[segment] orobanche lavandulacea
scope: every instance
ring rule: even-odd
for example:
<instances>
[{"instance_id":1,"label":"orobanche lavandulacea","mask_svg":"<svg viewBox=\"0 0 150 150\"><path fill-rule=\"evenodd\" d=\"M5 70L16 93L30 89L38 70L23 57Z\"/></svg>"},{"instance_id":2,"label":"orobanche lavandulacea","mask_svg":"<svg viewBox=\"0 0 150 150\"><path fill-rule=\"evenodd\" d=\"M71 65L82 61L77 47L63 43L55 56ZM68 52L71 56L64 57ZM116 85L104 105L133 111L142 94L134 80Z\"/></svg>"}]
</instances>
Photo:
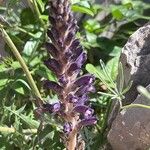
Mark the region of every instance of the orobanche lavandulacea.
<instances>
[{"instance_id":1,"label":"orobanche lavandulacea","mask_svg":"<svg viewBox=\"0 0 150 150\"><path fill-rule=\"evenodd\" d=\"M72 11L71 13L71 8L69 0L49 0L49 8L50 6L49 19L51 25L47 32L48 37L52 41L46 43L46 48L49 55L49 59L44 62L47 67L52 71L53 71L58 79L58 82L50 81L44 81L44 87L55 92L58 96L59 102L52 104L43 104L43 111L47 111L52 113L52 115L57 115L64 122L63 129L64 134L66 138L65 143L67 150L73 150L78 149L77 144L77 137L79 134L81 128L85 126L90 125L96 124L97 120L95 116L93 115L94 111L90 107L87 102L88 100L88 93L96 91L93 86L94 76L90 74L82 75L81 77L81 68L87 59L87 55L80 44L80 40L76 38L76 33L78 29L76 20L75 20Z\"/></svg>"}]
</instances>

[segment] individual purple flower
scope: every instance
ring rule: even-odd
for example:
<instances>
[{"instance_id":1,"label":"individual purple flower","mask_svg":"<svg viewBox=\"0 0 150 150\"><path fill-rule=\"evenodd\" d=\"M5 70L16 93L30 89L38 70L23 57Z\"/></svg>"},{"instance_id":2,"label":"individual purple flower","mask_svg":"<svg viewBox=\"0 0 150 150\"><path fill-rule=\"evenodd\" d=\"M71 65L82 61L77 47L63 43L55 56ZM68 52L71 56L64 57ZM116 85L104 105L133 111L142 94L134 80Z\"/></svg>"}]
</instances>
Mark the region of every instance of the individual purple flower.
<instances>
[{"instance_id":1,"label":"individual purple flower","mask_svg":"<svg viewBox=\"0 0 150 150\"><path fill-rule=\"evenodd\" d=\"M91 117L92 117L92 116L94 112L94 110L90 108L91 109L87 109L84 114L84 118L87 119Z\"/></svg>"},{"instance_id":2,"label":"individual purple flower","mask_svg":"<svg viewBox=\"0 0 150 150\"><path fill-rule=\"evenodd\" d=\"M60 102L55 102L57 103L49 104L50 103L43 104L43 110L44 110L51 113L56 113L60 111L61 111L62 105Z\"/></svg>"},{"instance_id":3,"label":"individual purple flower","mask_svg":"<svg viewBox=\"0 0 150 150\"><path fill-rule=\"evenodd\" d=\"M70 122L66 122L63 127L63 129L64 133L68 134L69 133L72 131L72 123Z\"/></svg>"},{"instance_id":4,"label":"individual purple flower","mask_svg":"<svg viewBox=\"0 0 150 150\"><path fill-rule=\"evenodd\" d=\"M78 123L79 127L85 126L92 125L97 123L97 118L95 117L92 117L88 118L81 120L79 124Z\"/></svg>"},{"instance_id":5,"label":"individual purple flower","mask_svg":"<svg viewBox=\"0 0 150 150\"><path fill-rule=\"evenodd\" d=\"M87 75L82 76L75 81L74 83L77 87L81 86L85 86L91 84L92 84L95 79L93 75L89 74L85 74Z\"/></svg>"}]
</instances>

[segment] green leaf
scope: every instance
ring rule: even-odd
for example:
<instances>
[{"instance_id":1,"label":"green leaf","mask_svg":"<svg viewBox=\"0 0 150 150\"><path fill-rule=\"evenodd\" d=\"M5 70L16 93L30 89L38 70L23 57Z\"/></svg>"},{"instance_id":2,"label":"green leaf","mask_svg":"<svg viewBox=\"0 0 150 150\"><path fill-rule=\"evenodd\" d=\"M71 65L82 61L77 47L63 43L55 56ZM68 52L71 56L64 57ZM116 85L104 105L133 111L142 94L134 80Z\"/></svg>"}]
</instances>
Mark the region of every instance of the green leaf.
<instances>
[{"instance_id":1,"label":"green leaf","mask_svg":"<svg viewBox=\"0 0 150 150\"><path fill-rule=\"evenodd\" d=\"M117 82L118 80L117 87L119 92L121 93L123 91L124 85L124 76L122 63L119 63L118 69L118 73Z\"/></svg>"},{"instance_id":2,"label":"green leaf","mask_svg":"<svg viewBox=\"0 0 150 150\"><path fill-rule=\"evenodd\" d=\"M36 20L38 19L36 19L34 14L30 8L27 8L23 9L20 15L21 23L23 25L25 25L36 24Z\"/></svg>"},{"instance_id":3,"label":"green leaf","mask_svg":"<svg viewBox=\"0 0 150 150\"><path fill-rule=\"evenodd\" d=\"M28 91L31 90L31 89L27 82L22 79L17 79L19 80L16 80L13 84L11 88L13 89L20 94L24 95L30 92Z\"/></svg>"},{"instance_id":4,"label":"green leaf","mask_svg":"<svg viewBox=\"0 0 150 150\"><path fill-rule=\"evenodd\" d=\"M45 8L45 5L42 0L37 0L37 2L42 12L44 12Z\"/></svg>"},{"instance_id":5,"label":"green leaf","mask_svg":"<svg viewBox=\"0 0 150 150\"><path fill-rule=\"evenodd\" d=\"M122 10L116 9L112 11L112 13L113 17L117 20L120 20L124 18L124 16L121 11Z\"/></svg>"},{"instance_id":6,"label":"green leaf","mask_svg":"<svg viewBox=\"0 0 150 150\"><path fill-rule=\"evenodd\" d=\"M142 86L138 86L137 89L141 94L150 100L150 93L146 88Z\"/></svg>"},{"instance_id":7,"label":"green leaf","mask_svg":"<svg viewBox=\"0 0 150 150\"><path fill-rule=\"evenodd\" d=\"M25 116L27 115L22 114L23 109L24 111L25 106L24 106L17 110L12 110L11 106L9 107L4 107L4 109L8 111L12 114L24 121L27 125L29 125L30 128L36 128L36 130L39 126L39 122L35 120L30 116Z\"/></svg>"},{"instance_id":8,"label":"green leaf","mask_svg":"<svg viewBox=\"0 0 150 150\"><path fill-rule=\"evenodd\" d=\"M108 71L109 74L113 80L117 80L116 79L118 72L118 67L119 57L115 57L111 59L107 62L106 67Z\"/></svg>"},{"instance_id":9,"label":"green leaf","mask_svg":"<svg viewBox=\"0 0 150 150\"><path fill-rule=\"evenodd\" d=\"M94 44L92 45L96 45L97 44L96 39L97 41L97 35L93 33L91 33L87 31L86 33L86 37L88 42Z\"/></svg>"},{"instance_id":10,"label":"green leaf","mask_svg":"<svg viewBox=\"0 0 150 150\"><path fill-rule=\"evenodd\" d=\"M109 56L115 57L120 55L121 51L122 48L117 46L114 46L113 50L109 53Z\"/></svg>"},{"instance_id":11,"label":"green leaf","mask_svg":"<svg viewBox=\"0 0 150 150\"><path fill-rule=\"evenodd\" d=\"M90 73L96 75L94 76L100 79L101 74L100 73L92 64L91 64L87 64L86 66L86 70Z\"/></svg>"},{"instance_id":12,"label":"green leaf","mask_svg":"<svg viewBox=\"0 0 150 150\"><path fill-rule=\"evenodd\" d=\"M75 4L72 6L72 10L76 12L84 13L89 15L94 16L94 13L90 8L80 5Z\"/></svg>"},{"instance_id":13,"label":"green leaf","mask_svg":"<svg viewBox=\"0 0 150 150\"><path fill-rule=\"evenodd\" d=\"M100 27L100 23L97 21L93 19L90 19L86 21L85 20L84 25L85 29L89 31L89 32L93 32L99 29Z\"/></svg>"},{"instance_id":14,"label":"green leaf","mask_svg":"<svg viewBox=\"0 0 150 150\"><path fill-rule=\"evenodd\" d=\"M32 54L32 50L33 52L35 45L36 47L36 41L27 41L25 45L23 50L23 54L27 55L25 56L30 56Z\"/></svg>"}]
</instances>

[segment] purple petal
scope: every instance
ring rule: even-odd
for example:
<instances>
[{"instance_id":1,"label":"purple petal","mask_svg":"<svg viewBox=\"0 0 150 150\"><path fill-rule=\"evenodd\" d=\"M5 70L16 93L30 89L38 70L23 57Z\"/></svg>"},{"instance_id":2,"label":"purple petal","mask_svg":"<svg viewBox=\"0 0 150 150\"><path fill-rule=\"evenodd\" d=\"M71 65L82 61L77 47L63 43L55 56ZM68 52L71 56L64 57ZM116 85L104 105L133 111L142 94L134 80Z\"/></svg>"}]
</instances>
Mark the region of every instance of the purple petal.
<instances>
[{"instance_id":1,"label":"purple petal","mask_svg":"<svg viewBox=\"0 0 150 150\"><path fill-rule=\"evenodd\" d=\"M77 63L72 63L74 64L71 64L67 72L68 75L71 76L75 73L78 73L80 71L81 67L79 67Z\"/></svg>"},{"instance_id":2,"label":"purple petal","mask_svg":"<svg viewBox=\"0 0 150 150\"><path fill-rule=\"evenodd\" d=\"M90 108L91 109L87 109L84 114L84 118L87 119L91 117L92 117L92 116L94 112L94 110Z\"/></svg>"},{"instance_id":3,"label":"purple petal","mask_svg":"<svg viewBox=\"0 0 150 150\"><path fill-rule=\"evenodd\" d=\"M59 83L63 85L66 85L68 82L67 77L66 79L65 75L61 75L59 78Z\"/></svg>"},{"instance_id":4,"label":"purple petal","mask_svg":"<svg viewBox=\"0 0 150 150\"><path fill-rule=\"evenodd\" d=\"M62 70L62 67L58 61L54 59L49 59L45 61L44 60L44 64L48 67L47 68L56 73L56 75L61 74Z\"/></svg>"},{"instance_id":5,"label":"purple petal","mask_svg":"<svg viewBox=\"0 0 150 150\"><path fill-rule=\"evenodd\" d=\"M71 25L70 24L69 30L74 30L76 33L79 28L77 25L77 21L74 20Z\"/></svg>"},{"instance_id":6,"label":"purple petal","mask_svg":"<svg viewBox=\"0 0 150 150\"><path fill-rule=\"evenodd\" d=\"M56 112L60 111L61 107L61 104L59 102L57 103L52 104L51 110L52 112Z\"/></svg>"},{"instance_id":7,"label":"purple petal","mask_svg":"<svg viewBox=\"0 0 150 150\"><path fill-rule=\"evenodd\" d=\"M48 89L53 90L55 92L60 94L62 91L62 87L57 83L53 81L49 81L48 80L44 81L44 87Z\"/></svg>"},{"instance_id":8,"label":"purple petal","mask_svg":"<svg viewBox=\"0 0 150 150\"><path fill-rule=\"evenodd\" d=\"M89 98L87 95L88 94L83 94L80 98L79 96L77 103L76 101L76 105L84 105L85 103Z\"/></svg>"},{"instance_id":9,"label":"purple petal","mask_svg":"<svg viewBox=\"0 0 150 150\"><path fill-rule=\"evenodd\" d=\"M69 35L68 33L66 40L65 38L65 43L63 44L68 46L74 38L75 33L73 32L69 32Z\"/></svg>"},{"instance_id":10,"label":"purple petal","mask_svg":"<svg viewBox=\"0 0 150 150\"><path fill-rule=\"evenodd\" d=\"M64 124L63 129L64 133L68 134L69 133L72 131L72 123L70 122L68 122Z\"/></svg>"},{"instance_id":11,"label":"purple petal","mask_svg":"<svg viewBox=\"0 0 150 150\"><path fill-rule=\"evenodd\" d=\"M97 118L96 117L92 117L90 118L81 120L79 124L80 127L83 126L93 125L97 123Z\"/></svg>"},{"instance_id":12,"label":"purple petal","mask_svg":"<svg viewBox=\"0 0 150 150\"><path fill-rule=\"evenodd\" d=\"M75 112L81 113L85 115L86 116L88 116L90 113L92 115L94 111L94 110L85 105L77 105L79 106L75 106L73 110Z\"/></svg>"},{"instance_id":13,"label":"purple petal","mask_svg":"<svg viewBox=\"0 0 150 150\"><path fill-rule=\"evenodd\" d=\"M77 57L81 57L80 56L83 52L83 50L81 46L77 48L74 53L72 57L71 58L72 61L75 61L79 58Z\"/></svg>"},{"instance_id":14,"label":"purple petal","mask_svg":"<svg viewBox=\"0 0 150 150\"><path fill-rule=\"evenodd\" d=\"M55 45L56 43L56 41L50 29L49 31L48 29L47 34L48 36Z\"/></svg>"},{"instance_id":15,"label":"purple petal","mask_svg":"<svg viewBox=\"0 0 150 150\"><path fill-rule=\"evenodd\" d=\"M96 91L95 87L92 85L88 88L88 90L86 91L90 92L95 93Z\"/></svg>"},{"instance_id":16,"label":"purple petal","mask_svg":"<svg viewBox=\"0 0 150 150\"><path fill-rule=\"evenodd\" d=\"M85 94L89 94L87 93L93 92L94 94L95 90L95 87L92 85L88 85L86 86L82 86L79 88L78 89L75 94L75 95L80 96L84 95Z\"/></svg>"},{"instance_id":17,"label":"purple petal","mask_svg":"<svg viewBox=\"0 0 150 150\"><path fill-rule=\"evenodd\" d=\"M94 79L95 79L93 75L89 74L88 74L86 75L85 75L77 79L74 83L75 85L79 87L79 86L83 86L93 83Z\"/></svg>"},{"instance_id":18,"label":"purple petal","mask_svg":"<svg viewBox=\"0 0 150 150\"><path fill-rule=\"evenodd\" d=\"M71 55L72 57L72 52L69 51L64 54L64 59L66 59L66 61L70 61Z\"/></svg>"},{"instance_id":19,"label":"purple petal","mask_svg":"<svg viewBox=\"0 0 150 150\"><path fill-rule=\"evenodd\" d=\"M72 43L70 47L72 50L73 48L73 52L75 52L76 48L79 47L80 44L79 39L75 39Z\"/></svg>"},{"instance_id":20,"label":"purple petal","mask_svg":"<svg viewBox=\"0 0 150 150\"><path fill-rule=\"evenodd\" d=\"M77 58L76 62L79 68L80 67L85 63L85 62L87 58L87 54L84 52Z\"/></svg>"},{"instance_id":21,"label":"purple petal","mask_svg":"<svg viewBox=\"0 0 150 150\"><path fill-rule=\"evenodd\" d=\"M47 42L45 45L46 48L49 54L51 54L53 57L58 58L59 54L58 50L57 50L53 44Z\"/></svg>"}]
</instances>

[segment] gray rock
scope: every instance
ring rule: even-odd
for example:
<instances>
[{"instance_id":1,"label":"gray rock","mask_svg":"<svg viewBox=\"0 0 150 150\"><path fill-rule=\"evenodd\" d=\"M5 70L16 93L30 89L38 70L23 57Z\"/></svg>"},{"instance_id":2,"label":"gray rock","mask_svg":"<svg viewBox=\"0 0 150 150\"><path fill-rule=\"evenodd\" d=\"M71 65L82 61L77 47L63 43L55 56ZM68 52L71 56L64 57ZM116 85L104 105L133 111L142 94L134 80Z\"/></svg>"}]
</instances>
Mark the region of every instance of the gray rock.
<instances>
[{"instance_id":1,"label":"gray rock","mask_svg":"<svg viewBox=\"0 0 150 150\"><path fill-rule=\"evenodd\" d=\"M108 140L114 150L148 150L146 149L150 148L150 109L147 109L138 107L136 108L130 108L122 110L116 118L113 123L108 135ZM135 103L147 105L150 105L150 100L141 95L137 97L137 99L133 102ZM146 88L150 91L150 85Z\"/></svg>"},{"instance_id":2,"label":"gray rock","mask_svg":"<svg viewBox=\"0 0 150 150\"><path fill-rule=\"evenodd\" d=\"M124 74L125 78L125 85L126 87L131 80L134 82L130 90L125 94L125 98L123 101L123 105L133 103L143 104L146 105L150 105L150 100L141 95L138 96L137 87L138 85L142 85L146 87L150 92L150 36L150 24L148 24L143 27L142 27L133 34L129 39L127 43L122 50L122 53L120 59L123 65ZM134 108L131 108L123 110L118 114L116 118L113 122L110 130L108 134L108 141L111 145L113 149L114 150L145 150L149 148L150 148L150 109L140 108L142 107L138 107Z\"/></svg>"},{"instance_id":3,"label":"gray rock","mask_svg":"<svg viewBox=\"0 0 150 150\"><path fill-rule=\"evenodd\" d=\"M125 80L124 86L126 87L131 80L133 81L132 87L130 89L125 95L125 99L123 100L123 104L128 104L134 101L136 98L138 94L136 88L138 85L142 85L146 87L149 83L150 85L150 48L150 24L148 24L136 31L128 40L128 41L122 50L120 61L123 65Z\"/></svg>"}]
</instances>

